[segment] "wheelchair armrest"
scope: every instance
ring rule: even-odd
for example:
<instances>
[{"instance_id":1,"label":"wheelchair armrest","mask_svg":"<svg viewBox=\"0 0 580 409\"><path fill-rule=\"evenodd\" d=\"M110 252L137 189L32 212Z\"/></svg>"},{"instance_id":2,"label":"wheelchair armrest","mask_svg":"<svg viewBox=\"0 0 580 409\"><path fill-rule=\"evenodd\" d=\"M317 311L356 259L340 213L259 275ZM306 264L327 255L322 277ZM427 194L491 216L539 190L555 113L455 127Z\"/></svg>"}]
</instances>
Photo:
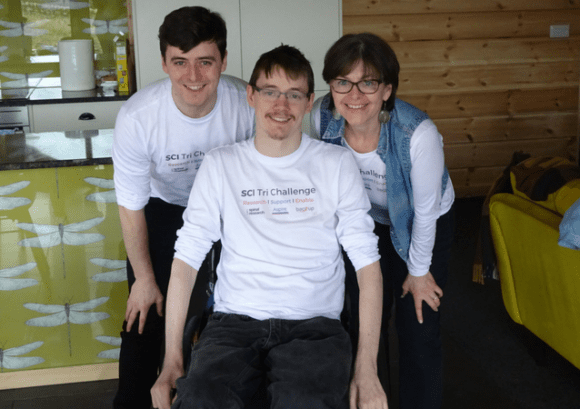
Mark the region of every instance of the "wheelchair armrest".
<instances>
[{"instance_id":1,"label":"wheelchair armrest","mask_svg":"<svg viewBox=\"0 0 580 409\"><path fill-rule=\"evenodd\" d=\"M183 355L183 361L184 369L188 368L191 355L194 337L200 328L201 324L201 317L197 315L193 315L193 316L189 318L185 325L183 335L182 345Z\"/></svg>"}]
</instances>

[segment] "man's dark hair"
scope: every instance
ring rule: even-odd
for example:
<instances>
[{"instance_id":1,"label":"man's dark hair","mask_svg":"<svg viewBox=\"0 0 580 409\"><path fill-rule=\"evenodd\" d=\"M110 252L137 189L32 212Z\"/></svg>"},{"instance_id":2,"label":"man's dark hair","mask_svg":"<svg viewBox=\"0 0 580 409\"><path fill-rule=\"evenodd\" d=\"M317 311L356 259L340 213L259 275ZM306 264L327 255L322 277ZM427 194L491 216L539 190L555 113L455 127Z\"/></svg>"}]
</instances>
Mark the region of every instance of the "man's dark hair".
<instances>
[{"instance_id":1,"label":"man's dark hair","mask_svg":"<svg viewBox=\"0 0 580 409\"><path fill-rule=\"evenodd\" d=\"M198 45L203 42L215 42L221 55L222 61L225 56L227 43L227 33L225 21L218 13L209 11L208 9L198 6L192 6L181 8L173 11L166 16L163 23L160 27L158 36L160 41L160 48L163 59L165 60L167 47L171 46L179 48L182 52L186 53Z\"/></svg>"},{"instance_id":2,"label":"man's dark hair","mask_svg":"<svg viewBox=\"0 0 580 409\"><path fill-rule=\"evenodd\" d=\"M307 95L310 96L314 91L314 75L310 63L300 51L294 47L282 44L278 47L261 55L255 65L254 69L250 78L249 83L252 87L256 87L257 80L262 72L269 78L275 69L280 68L291 78L295 80L301 77L306 77L308 86L308 90Z\"/></svg>"},{"instance_id":3,"label":"man's dark hair","mask_svg":"<svg viewBox=\"0 0 580 409\"><path fill-rule=\"evenodd\" d=\"M327 83L339 76L343 76L348 75L355 65L360 61L362 61L367 71L373 72L378 75L381 82L392 87L392 91L386 105L388 111L393 110L399 82L399 73L400 67L396 55L390 46L382 38L370 33L361 33L359 34L347 34L340 38L327 52L324 59L323 78Z\"/></svg>"}]
</instances>

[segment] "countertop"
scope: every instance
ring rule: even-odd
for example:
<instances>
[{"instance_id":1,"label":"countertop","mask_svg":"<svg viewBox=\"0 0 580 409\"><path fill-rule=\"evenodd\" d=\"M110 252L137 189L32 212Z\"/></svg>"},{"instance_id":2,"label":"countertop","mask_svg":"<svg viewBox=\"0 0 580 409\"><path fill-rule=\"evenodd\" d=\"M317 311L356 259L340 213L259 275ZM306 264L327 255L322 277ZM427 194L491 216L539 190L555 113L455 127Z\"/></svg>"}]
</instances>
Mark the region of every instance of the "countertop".
<instances>
[{"instance_id":1,"label":"countertop","mask_svg":"<svg viewBox=\"0 0 580 409\"><path fill-rule=\"evenodd\" d=\"M82 91L63 91L60 86L60 78L42 78L37 83L29 84L29 88L4 88L0 89L0 106L19 106L39 104L73 103L84 102L97 102L126 100L130 97L130 93L120 93L115 89L104 89L98 86L92 90Z\"/></svg>"},{"instance_id":2,"label":"countertop","mask_svg":"<svg viewBox=\"0 0 580 409\"><path fill-rule=\"evenodd\" d=\"M103 130L32 133L19 132L7 135L0 135L0 170L15 170L75 166L83 166L105 164L112 164L111 153L113 138L113 129Z\"/></svg>"}]
</instances>

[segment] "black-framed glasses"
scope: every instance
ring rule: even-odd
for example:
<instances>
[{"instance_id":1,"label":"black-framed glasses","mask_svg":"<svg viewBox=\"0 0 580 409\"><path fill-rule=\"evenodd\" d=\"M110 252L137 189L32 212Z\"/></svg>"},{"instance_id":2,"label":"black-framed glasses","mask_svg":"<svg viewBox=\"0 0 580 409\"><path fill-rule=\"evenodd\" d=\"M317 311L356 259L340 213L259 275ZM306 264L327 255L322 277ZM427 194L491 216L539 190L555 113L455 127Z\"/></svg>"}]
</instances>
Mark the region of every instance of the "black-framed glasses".
<instances>
[{"instance_id":1,"label":"black-framed glasses","mask_svg":"<svg viewBox=\"0 0 580 409\"><path fill-rule=\"evenodd\" d=\"M356 82L354 82L344 79L335 79L330 82L332 90L338 93L343 94L347 94L356 86L359 91L364 94L373 94L377 92L379 88L381 82L376 79L367 79Z\"/></svg>"},{"instance_id":2,"label":"black-framed glasses","mask_svg":"<svg viewBox=\"0 0 580 409\"><path fill-rule=\"evenodd\" d=\"M307 98L307 94L306 94L301 91L297 90L291 90L286 92L282 92L276 89L272 88L259 88L255 86L253 87L266 101L273 102L277 101L281 94L285 96L289 104L298 104L303 102Z\"/></svg>"}]
</instances>

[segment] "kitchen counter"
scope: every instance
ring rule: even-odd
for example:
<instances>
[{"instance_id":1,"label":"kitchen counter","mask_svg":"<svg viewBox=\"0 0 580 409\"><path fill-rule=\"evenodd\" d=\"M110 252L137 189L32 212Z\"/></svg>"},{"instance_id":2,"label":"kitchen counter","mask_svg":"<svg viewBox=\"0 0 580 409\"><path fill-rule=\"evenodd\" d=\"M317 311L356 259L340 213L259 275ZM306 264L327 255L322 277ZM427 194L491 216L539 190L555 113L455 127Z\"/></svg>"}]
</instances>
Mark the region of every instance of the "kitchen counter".
<instances>
[{"instance_id":1,"label":"kitchen counter","mask_svg":"<svg viewBox=\"0 0 580 409\"><path fill-rule=\"evenodd\" d=\"M63 91L60 86L60 78L44 78L34 86L27 88L4 88L0 89L0 107L5 106L17 106L62 103L92 102L107 101L121 101L126 100L130 97L130 93L120 93L116 90L97 87L91 90L81 91Z\"/></svg>"},{"instance_id":2,"label":"kitchen counter","mask_svg":"<svg viewBox=\"0 0 580 409\"><path fill-rule=\"evenodd\" d=\"M113 135L113 129L103 130L34 133L27 133L19 132L7 135L0 135L0 170L14 170L97 165L112 164L111 154Z\"/></svg>"}]
</instances>

